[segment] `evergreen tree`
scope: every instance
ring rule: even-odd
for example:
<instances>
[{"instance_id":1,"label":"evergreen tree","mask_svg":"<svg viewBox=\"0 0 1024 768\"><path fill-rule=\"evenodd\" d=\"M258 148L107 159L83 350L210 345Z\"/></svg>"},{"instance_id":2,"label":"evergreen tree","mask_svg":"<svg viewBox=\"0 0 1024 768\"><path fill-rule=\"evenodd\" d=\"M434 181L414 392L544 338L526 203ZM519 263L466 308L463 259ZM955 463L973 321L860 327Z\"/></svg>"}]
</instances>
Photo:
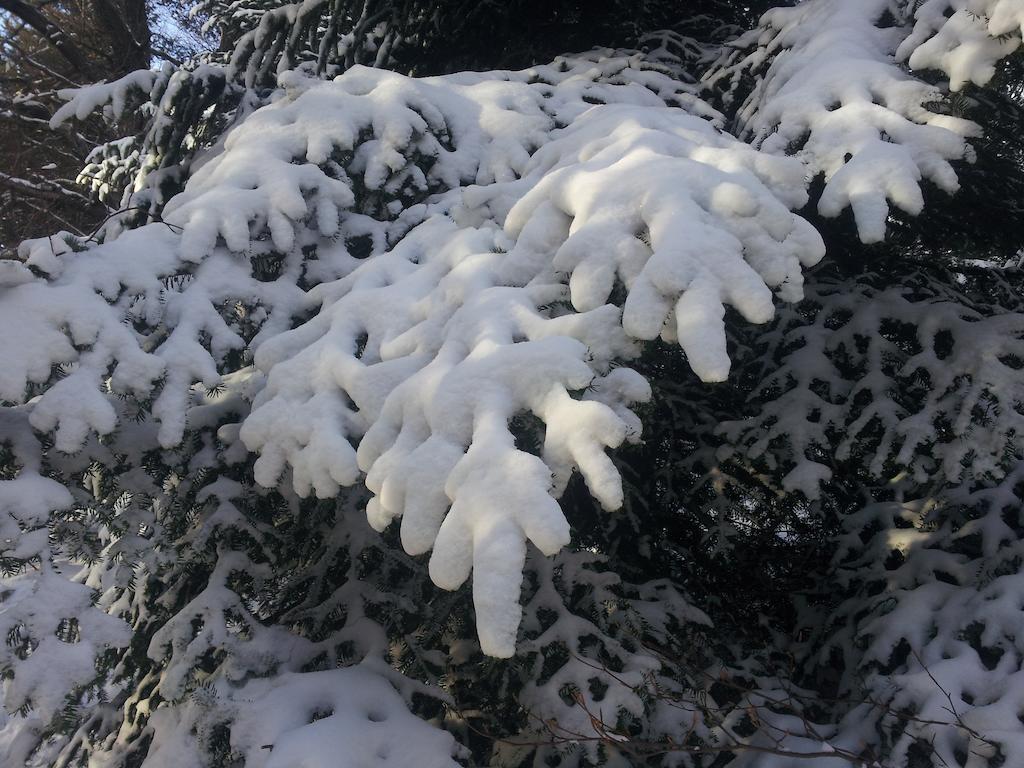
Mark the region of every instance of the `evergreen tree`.
<instances>
[{"instance_id":1,"label":"evergreen tree","mask_svg":"<svg viewBox=\"0 0 1024 768\"><path fill-rule=\"evenodd\" d=\"M0 262L0 630L4 704L0 756L14 766L510 765L860 766L993 768L1024 762L1021 547L1024 539L1024 321L1020 263L1020 51L1024 7L1019 0L808 0L764 12L749 3L444 3L211 1L201 5L221 49L69 92L52 122L134 114L140 132L99 147L83 176L117 213L89 238L64 233L23 243L17 258Z\"/></svg>"}]
</instances>

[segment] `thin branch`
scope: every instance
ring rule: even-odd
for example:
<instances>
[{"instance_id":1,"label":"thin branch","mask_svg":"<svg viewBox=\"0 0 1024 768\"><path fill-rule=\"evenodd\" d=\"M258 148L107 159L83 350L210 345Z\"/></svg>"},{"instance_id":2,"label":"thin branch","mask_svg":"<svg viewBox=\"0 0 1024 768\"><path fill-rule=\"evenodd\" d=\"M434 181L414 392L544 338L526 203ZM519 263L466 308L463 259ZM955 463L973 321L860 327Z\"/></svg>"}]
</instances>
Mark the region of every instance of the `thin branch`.
<instances>
[{"instance_id":1,"label":"thin branch","mask_svg":"<svg viewBox=\"0 0 1024 768\"><path fill-rule=\"evenodd\" d=\"M0 0L0 8L7 11L22 20L45 39L79 72L87 70L87 63L85 58L74 43L57 25L47 18L37 9L21 0Z\"/></svg>"},{"instance_id":2,"label":"thin branch","mask_svg":"<svg viewBox=\"0 0 1024 768\"><path fill-rule=\"evenodd\" d=\"M70 199L79 201L88 205L92 205L94 201L79 192L65 188L58 184L48 181L42 180L34 182L19 178L0 171L0 185L8 188L27 196L53 201Z\"/></svg>"}]
</instances>

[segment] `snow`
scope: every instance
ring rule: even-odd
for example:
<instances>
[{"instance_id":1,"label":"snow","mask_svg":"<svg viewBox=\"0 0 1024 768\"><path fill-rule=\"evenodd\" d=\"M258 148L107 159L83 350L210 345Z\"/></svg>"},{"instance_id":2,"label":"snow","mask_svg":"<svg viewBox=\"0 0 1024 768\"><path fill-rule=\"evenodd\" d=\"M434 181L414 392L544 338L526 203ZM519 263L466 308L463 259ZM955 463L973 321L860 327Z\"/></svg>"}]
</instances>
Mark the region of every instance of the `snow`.
<instances>
[{"instance_id":1,"label":"snow","mask_svg":"<svg viewBox=\"0 0 1024 768\"><path fill-rule=\"evenodd\" d=\"M364 473L375 496L367 512L378 529L401 515L403 544L411 554L434 548L430 573L439 586L456 589L474 572L474 595L483 646L491 655L512 655L519 618L518 593L526 539L549 555L568 543L569 531L554 499L577 468L604 507L615 510L622 502L621 480L603 451L640 436L627 399L576 400L636 349L633 339L679 339L695 371L710 381L728 375L722 305L733 304L754 323L772 317L772 287L786 298L800 297L801 266L816 263L824 250L815 232L777 200L776 191L794 207L807 200L800 163L761 155L631 85L620 89L626 104L573 106L582 82L601 73L581 65L565 74L545 103L546 89L518 82L480 83L477 75L461 75L442 90L439 78L419 83L357 67L331 84L311 86L265 115L306 132L307 157L325 158L323 124L343 143L358 132L342 122L359 117L349 93L383 100L395 146L406 148L416 131L399 128L410 114L390 104L391 95L441 111L432 122L449 126L455 152L418 142L416 152L442 155L426 177L473 182L462 194L445 194L427 203L417 224L391 249L356 265L343 279L313 289L322 304L318 317L258 348L255 362L269 377L240 433L247 446L260 452L256 480L273 486L289 466L296 492L330 497ZM492 98L537 109L535 123L547 122L538 105L574 121L530 157L524 149L542 137L527 120L528 133L489 135L490 125L510 133L518 122L484 119L495 108ZM543 455L537 458L517 449L508 423L524 410L538 417L546 426ZM242 126L222 158L206 166L198 185L229 166L249 134ZM505 168L510 145L524 161L507 173L492 174L498 156ZM628 291L622 313L608 301L616 281ZM647 399L646 387L621 393ZM469 103L484 117L474 126ZM269 136L255 117L252 132ZM392 161L391 172L401 174L406 166ZM376 174L365 187L381 184Z\"/></svg>"},{"instance_id":2,"label":"snow","mask_svg":"<svg viewBox=\"0 0 1024 768\"><path fill-rule=\"evenodd\" d=\"M823 176L826 185L817 207L822 216L834 217L851 207L862 242L873 243L883 240L890 204L916 216L923 207L921 184L925 179L949 194L959 188L952 162L970 156L965 139L977 135L977 126L967 120L939 113L929 106L942 100L943 91L909 75L895 62L894 55L908 56L918 48L919 31L909 38L902 26L882 26L882 17L890 11L890 0L810 0L791 8L775 8L763 15L760 27L734 43L738 50L728 55L704 79L736 90L746 79L754 78L754 87L738 109L738 133L764 152L797 155L803 159L810 174Z\"/></svg>"},{"instance_id":3,"label":"snow","mask_svg":"<svg viewBox=\"0 0 1024 768\"><path fill-rule=\"evenodd\" d=\"M548 726L625 741L589 715L643 719L648 733L718 743L746 712L738 706L710 725L680 705L709 692L663 654L706 639L686 626L712 623L666 580L630 585L571 528L559 500L577 473L612 526L638 526L615 452L644 438L643 407L655 394L631 363L657 339L677 346L701 383L760 379L739 419L704 429L702 455L664 468L715 486L707 542L732 524L717 502L757 513L748 487L732 499L728 467L739 465L800 513L826 511L830 483L848 482L891 499L840 510L835 599L808 607L830 634L796 649L853 697L861 683L888 706L940 722L952 701L973 727L1021 750L1021 547L1017 535L1024 425L1019 399L1024 329L1020 314L960 297L913 273L896 287L861 273L856 282L819 275L804 305L804 271L824 257L823 239L799 213L810 203L829 218L851 211L863 242L882 241L891 207L920 214L928 182L951 193L977 127L933 107L946 93L907 70L940 69L953 90L989 81L1000 59L1020 46L1021 0L810 0L770 12L719 61L705 82L745 96L730 125L672 51L709 63L707 50L669 33L647 42L651 53L598 50L518 72L469 72L419 79L357 65L330 82L308 76L309 67L279 72L278 88L238 107L222 137L176 165L146 148L175 122L176 93L203 101L240 65L251 85L274 56L146 73L69 92L54 124L101 109L111 117L148 92L151 135L107 144L89 159L104 195L132 168L127 199L156 212L152 190L189 181L147 225L123 231L116 221L88 239L64 233L22 244L18 260L0 261L0 327L0 426L0 555L23 565L0 589L0 658L6 707L30 712L0 718L0 763L116 765L143 757L147 768L222 761L257 766L454 766L467 755L441 727L466 727L449 713L424 721L415 693L443 708L468 664L476 681L496 670L519 678L508 699L532 714L523 741L545 739ZM867 750L890 724L893 757L906 758L915 738L931 740L940 758L956 765L963 735L852 708L846 721L805 738L809 720L773 710L760 690L748 694L784 742L751 739L780 753L738 755L736 765L791 765L800 751ZM427 576L441 590L461 590L472 579L475 628L452 609L427 643L407 633L408 617L434 619L463 599L428 591ZM324 0L271 11L242 43L251 46ZM88 714L74 735L40 744L69 704ZM922 653L881 676L901 640ZM407 558L376 535L395 523ZM511 744L495 744L495 761L519 762ZM1010 650L987 665L976 645ZM577 750L593 763L605 758L591 741ZM580 685L609 670L606 691ZM481 665L477 651L514 663ZM549 670L552 648L568 657Z\"/></svg>"},{"instance_id":4,"label":"snow","mask_svg":"<svg viewBox=\"0 0 1024 768\"><path fill-rule=\"evenodd\" d=\"M607 451L642 437L634 406L651 398L649 386L625 365L653 338L680 345L693 371L707 383L727 380L731 368L724 318L730 307L752 324L771 321L777 302L803 298L803 271L825 255L821 236L795 212L808 203L808 179L821 174L827 181L817 209L828 217L851 207L864 242L882 240L890 204L918 214L925 179L952 193L958 185L951 163L965 156L974 125L927 110L942 92L908 75L892 59L905 31L879 27L886 0L811 0L796 7L771 10L708 80L734 84L757 68L757 85L739 111L741 141L722 131L724 120L683 76L672 76L664 48L651 63L640 54L600 50L518 72L473 72L419 79L356 65L329 83L292 71L280 75L281 90L196 163L184 191L169 202L160 220L94 244L67 237L26 242L19 251L24 265L4 269L0 324L21 330L0 340L0 398L30 404L32 427L53 435L57 451L72 455L94 435L111 436L120 426L111 395L152 400L160 447L173 448L187 435L190 402L251 362L257 372L252 412L228 432L256 454L255 480L266 488L288 483L301 496L328 498L363 480L373 495L366 516L378 530L400 517L402 544L411 555L431 552L430 573L437 586L457 590L472 574L479 633L485 653L506 658L515 652L522 570L530 545L551 556L569 543L570 529L556 501L576 471L606 511L622 506L622 480ZM208 64L192 73L140 73L71 93L55 122L109 103L119 111L131 92L149 89L164 106L188 76L214 83L224 72ZM785 487L809 493L830 474L818 465L791 469ZM544 436L538 456L521 448L519 418L535 419ZM909 418L896 430L907 451L934 438ZM782 419L770 435L792 434L797 457L814 440ZM998 25L1018 18L1000 4ZM747 446L758 457L770 436ZM154 131L172 117L162 106ZM857 435L870 417L848 425Z\"/></svg>"},{"instance_id":5,"label":"snow","mask_svg":"<svg viewBox=\"0 0 1024 768\"><path fill-rule=\"evenodd\" d=\"M195 746L218 721L231 720L230 751L251 768L363 768L367 766L403 768L413 765L429 768L456 768L460 764L452 758L461 751L451 735L410 714L400 694L384 677L364 665L346 668L303 673L287 672L263 679L253 679L238 687L217 685L184 707L173 708L164 706L155 710L151 719L154 737L146 762L147 768L172 768L182 765L182 759L202 760Z\"/></svg>"},{"instance_id":6,"label":"snow","mask_svg":"<svg viewBox=\"0 0 1024 768\"><path fill-rule=\"evenodd\" d=\"M1019 0L928 0L917 5L914 14L914 29L897 50L897 57L906 60L912 69L937 69L949 75L949 89L959 91L965 84L986 85L994 75L997 63L1015 51L1021 45L1021 35L1024 28L1024 3Z\"/></svg>"},{"instance_id":7,"label":"snow","mask_svg":"<svg viewBox=\"0 0 1024 768\"><path fill-rule=\"evenodd\" d=\"M950 510L942 510L935 498L871 504L848 516L835 558L846 596L829 618L840 628L820 649L816 663L834 669L838 653L846 660L839 690L868 690L876 702L851 709L840 727L850 741L872 718L866 710L881 702L887 712L876 727L886 729L896 720L892 712L913 710L919 720L887 744L887 754L898 761L914 749L915 740L925 739L935 748L938 759L952 762L968 743L976 759L963 764L984 766L998 750L1012 759L1024 747L1018 717L1022 703L1020 588L1022 577L1018 570L1021 542L1015 531L1021 501L1012 489L1022 478L1020 462L1004 481L972 492L961 486L945 500ZM893 666L893 651L902 643L914 652ZM895 568L885 559L896 549L904 555ZM979 541L977 549L957 546L971 539ZM861 586L876 580L879 590ZM947 725L928 727L928 721Z\"/></svg>"},{"instance_id":8,"label":"snow","mask_svg":"<svg viewBox=\"0 0 1024 768\"><path fill-rule=\"evenodd\" d=\"M58 96L66 102L55 113L50 121L51 128L57 128L72 117L83 120L99 108L109 103L114 117L119 117L124 113L129 99L133 94L148 95L159 79L159 73L146 70L137 70L109 83L102 82L76 88L62 89L58 91Z\"/></svg>"},{"instance_id":9,"label":"snow","mask_svg":"<svg viewBox=\"0 0 1024 768\"><path fill-rule=\"evenodd\" d=\"M803 269L823 257L823 244L811 226L790 211L808 200L801 161L759 152L719 131L721 119L688 85L637 55L600 51L520 72L468 73L419 80L358 66L328 83L289 73L277 98L231 131L218 155L201 164L156 222L91 248L33 240L21 247L24 262L50 276L7 285L0 312L9 323L30 316L19 344L5 343L0 396L18 402L63 364L66 376L45 386L29 416L36 429L54 433L58 450L73 454L91 434L110 435L118 426L107 392L155 397L152 408L165 449L183 439L192 386L217 387L227 358L248 347L266 381L238 435L258 455L254 477L266 487L289 481L300 495L332 496L363 478L373 494L367 517L379 530L401 516L403 544L411 554L432 550L430 573L440 587L456 589L473 573L478 626L485 652L507 658L516 648L521 573L529 542L550 556L569 543L570 531L556 500L576 470L605 509L622 505L621 478L605 451L641 437L632 405L650 398L642 378L619 365L638 354L640 342L659 337L680 344L694 370L707 381L723 381L730 371L723 320L728 305L756 324L772 319L775 294L788 301L801 298ZM144 84L142 76L78 93L64 110L86 110ZM540 456L520 450L511 423L524 413L540 419L545 433ZM279 260L279 272L269 280L252 272L257 259ZM260 315L242 323L235 306L254 306ZM147 335L122 322L127 317L159 330ZM351 249L359 237L369 242L370 258ZM310 319L285 332L297 315Z\"/></svg>"},{"instance_id":10,"label":"snow","mask_svg":"<svg viewBox=\"0 0 1024 768\"><path fill-rule=\"evenodd\" d=\"M30 429L24 408L0 411L0 432L21 468L16 478L0 480L0 556L38 562L37 568L4 577L0 591L0 635L7 640L0 648L0 666L11 672L3 678L3 700L8 712L29 704L35 716L45 723L61 711L76 688L92 680L96 676L95 660L98 654L111 647L125 648L132 637L128 624L94 606L92 589L67 576L51 558L48 523L52 510L68 509L74 500L66 487L41 474L41 449ZM20 749L15 743L9 749Z\"/></svg>"},{"instance_id":11,"label":"snow","mask_svg":"<svg viewBox=\"0 0 1024 768\"><path fill-rule=\"evenodd\" d=\"M1024 453L1024 418L1018 406L1020 373L1012 361L1024 357L1024 320L1019 313L963 305L954 290L940 291L908 275L904 287L861 287L851 293L840 283L821 282L809 298L822 308L808 318L789 308L764 343L789 349L786 363L766 376L755 392L759 411L755 418L722 423L718 432L727 439L718 456L742 455L752 461L777 461L786 471L783 487L817 500L833 472L818 460L825 453L841 461L861 456L866 474L882 480L896 466L920 482L933 476L953 485L976 478L1003 478L1009 457ZM911 329L915 351L908 352L891 329ZM905 394L896 399L891 392L894 380L904 382Z\"/></svg>"}]
</instances>

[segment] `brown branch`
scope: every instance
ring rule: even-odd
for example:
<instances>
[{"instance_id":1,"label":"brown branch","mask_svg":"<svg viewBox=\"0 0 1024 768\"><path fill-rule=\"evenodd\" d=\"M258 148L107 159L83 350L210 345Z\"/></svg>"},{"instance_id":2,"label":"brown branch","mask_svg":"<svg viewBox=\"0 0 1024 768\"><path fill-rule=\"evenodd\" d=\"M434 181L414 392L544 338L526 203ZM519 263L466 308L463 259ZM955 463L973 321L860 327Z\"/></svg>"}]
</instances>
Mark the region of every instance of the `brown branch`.
<instances>
[{"instance_id":1,"label":"brown branch","mask_svg":"<svg viewBox=\"0 0 1024 768\"><path fill-rule=\"evenodd\" d=\"M126 0L120 7L111 0L91 0L94 18L103 25L112 43L112 47L107 56L118 72L125 74L137 69L148 68L151 54L150 43L150 31L144 2L140 0ZM117 63L109 54L119 54L123 59Z\"/></svg>"},{"instance_id":2,"label":"brown branch","mask_svg":"<svg viewBox=\"0 0 1024 768\"><path fill-rule=\"evenodd\" d=\"M45 180L35 183L9 175L0 170L0 185L26 196L52 201L63 200L73 200L92 205L94 201L76 191L67 189L57 184Z\"/></svg>"},{"instance_id":3,"label":"brown branch","mask_svg":"<svg viewBox=\"0 0 1024 768\"><path fill-rule=\"evenodd\" d=\"M22 204L26 205L30 208L44 215L53 219L63 226L69 231L77 235L82 236L83 234L79 227L73 224L53 211L52 207L46 208L39 207L27 199L21 199Z\"/></svg>"},{"instance_id":4,"label":"brown branch","mask_svg":"<svg viewBox=\"0 0 1024 768\"><path fill-rule=\"evenodd\" d=\"M939 691L943 693L949 704L948 710L954 717L957 725L965 731L973 738L993 748L998 748L997 744L976 731L965 723L962 717L956 708L950 692L940 684L926 664L916 649L910 649L914 657Z\"/></svg>"},{"instance_id":5,"label":"brown branch","mask_svg":"<svg viewBox=\"0 0 1024 768\"><path fill-rule=\"evenodd\" d=\"M710 681L722 684L737 692L746 706L715 707L663 690L652 677L646 679L652 695L669 706L704 717L727 742L723 745L683 745L669 737L659 742L633 740L606 724L601 713L592 713L579 691L573 691L573 700L589 717L594 736L585 736L566 729L553 720L544 721L532 713L526 713L542 724L543 730L552 735L551 746L583 741L597 741L644 758L675 752L703 754L725 751L784 755L794 759L819 759L830 757L856 766L881 765L881 759L867 745L861 744L862 753L858 753L833 745L803 713L807 701L848 705L866 705L908 724L959 729L971 738L994 749L999 745L965 723L955 706L951 695L938 681L915 651L914 655L937 689L946 696L953 720L947 721L919 717L897 710L873 698L827 698L791 689L781 680L784 696L780 697L739 684L725 676L716 677L701 669L698 673ZM723 715L743 708L759 734L775 746L756 745L732 732ZM781 727L760 714L773 714L781 708L800 721L802 732ZM576 654L571 654L576 660L627 687L634 687L606 667ZM789 736L828 746L828 750L803 751L787 748L784 743ZM499 738L495 740L517 746L532 746L529 742L519 743ZM665 661L670 661L665 651L650 649ZM688 740L696 726L682 740Z\"/></svg>"},{"instance_id":6,"label":"brown branch","mask_svg":"<svg viewBox=\"0 0 1024 768\"><path fill-rule=\"evenodd\" d=\"M76 88L82 85L75 82L51 68L33 58L33 54L20 46L12 39L5 42L19 55L22 60L34 68L44 73L57 80L63 81L65 84ZM1 3L5 0L0 0Z\"/></svg>"},{"instance_id":7,"label":"brown branch","mask_svg":"<svg viewBox=\"0 0 1024 768\"><path fill-rule=\"evenodd\" d=\"M54 23L46 17L37 9L22 0L0 0L0 9L5 10L22 20L51 44L77 71L81 72L87 70L87 64L86 60L77 47L65 33Z\"/></svg>"},{"instance_id":8,"label":"brown branch","mask_svg":"<svg viewBox=\"0 0 1024 768\"><path fill-rule=\"evenodd\" d=\"M89 234L85 239L85 242L99 242L97 236L104 226L116 216L133 211L145 211L149 209L145 206L129 206L118 210L111 211ZM149 212L147 218L152 222L162 224L172 231L180 234L184 229L180 226L166 221L157 213Z\"/></svg>"}]
</instances>

